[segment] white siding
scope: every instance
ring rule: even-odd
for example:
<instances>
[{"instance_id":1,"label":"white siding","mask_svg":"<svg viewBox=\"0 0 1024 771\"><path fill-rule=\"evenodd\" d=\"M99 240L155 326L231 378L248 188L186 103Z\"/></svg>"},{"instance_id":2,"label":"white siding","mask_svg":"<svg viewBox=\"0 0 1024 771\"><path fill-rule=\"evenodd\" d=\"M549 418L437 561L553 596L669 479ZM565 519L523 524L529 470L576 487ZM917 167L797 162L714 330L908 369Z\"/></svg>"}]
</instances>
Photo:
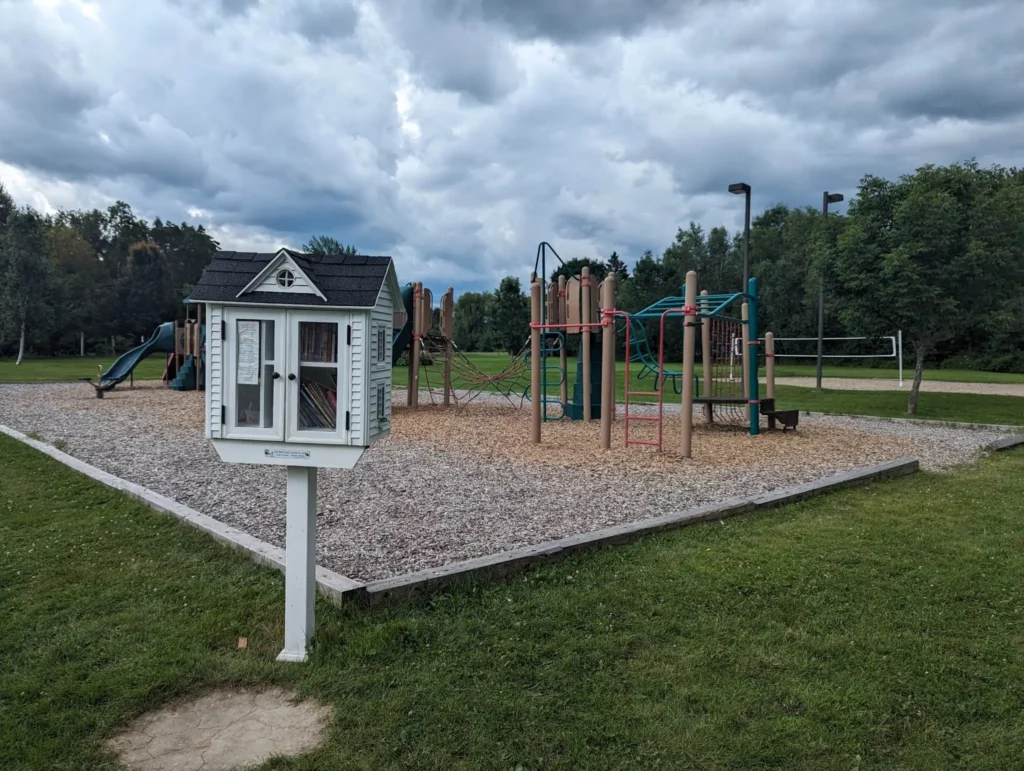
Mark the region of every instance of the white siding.
<instances>
[{"instance_id":1,"label":"white siding","mask_svg":"<svg viewBox=\"0 0 1024 771\"><path fill-rule=\"evenodd\" d=\"M350 348L350 444L358 446L366 445L365 407L366 359L367 344L366 340L367 312L357 311L351 314L352 340Z\"/></svg>"},{"instance_id":2,"label":"white siding","mask_svg":"<svg viewBox=\"0 0 1024 771\"><path fill-rule=\"evenodd\" d=\"M223 343L221 337L223 318L223 307L219 305L207 305L206 356L206 390L207 422L207 437L221 438L221 412L223 400Z\"/></svg>"},{"instance_id":3,"label":"white siding","mask_svg":"<svg viewBox=\"0 0 1024 771\"><path fill-rule=\"evenodd\" d=\"M384 387L384 414L389 422L391 415L391 381L393 326L395 317L392 294L389 283L385 281L371 315L372 320L370 337L372 341L369 373L369 385L367 393L367 405L369 436L371 441L380 434L386 433L390 427L390 423L380 427L377 416L377 399L378 389ZM384 354L383 361L379 361L378 334L379 329L384 329Z\"/></svg>"}]
</instances>

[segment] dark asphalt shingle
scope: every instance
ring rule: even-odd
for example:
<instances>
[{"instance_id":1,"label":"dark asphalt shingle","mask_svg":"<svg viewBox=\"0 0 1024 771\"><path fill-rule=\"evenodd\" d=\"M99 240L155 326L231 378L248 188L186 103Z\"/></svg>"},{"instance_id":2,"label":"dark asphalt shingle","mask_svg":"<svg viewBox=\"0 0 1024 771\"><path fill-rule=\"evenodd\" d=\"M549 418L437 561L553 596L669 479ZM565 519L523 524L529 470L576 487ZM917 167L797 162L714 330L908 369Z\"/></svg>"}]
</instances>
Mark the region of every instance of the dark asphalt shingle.
<instances>
[{"instance_id":1,"label":"dark asphalt shingle","mask_svg":"<svg viewBox=\"0 0 1024 771\"><path fill-rule=\"evenodd\" d=\"M325 303L318 295L268 292L251 293L238 298L238 293L247 285L276 257L277 253L217 252L192 292L189 300L197 302L235 302L260 304L315 305L347 307L373 307L392 261L389 256L335 255L322 257L286 250L298 266L327 298Z\"/></svg>"}]
</instances>

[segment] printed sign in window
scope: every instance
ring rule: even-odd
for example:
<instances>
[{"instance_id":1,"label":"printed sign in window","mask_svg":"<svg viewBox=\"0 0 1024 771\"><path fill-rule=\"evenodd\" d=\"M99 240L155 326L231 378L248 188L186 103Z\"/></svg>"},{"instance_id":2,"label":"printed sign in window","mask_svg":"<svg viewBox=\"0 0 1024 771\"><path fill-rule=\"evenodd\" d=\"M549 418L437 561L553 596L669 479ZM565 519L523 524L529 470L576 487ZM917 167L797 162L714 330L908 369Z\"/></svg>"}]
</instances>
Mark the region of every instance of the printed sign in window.
<instances>
[{"instance_id":1,"label":"printed sign in window","mask_svg":"<svg viewBox=\"0 0 1024 771\"><path fill-rule=\"evenodd\" d=\"M260 339L259 330L260 322L255 320L238 320L237 325L237 333L238 337L237 384L242 385L257 385L259 381L259 366L260 356L259 345Z\"/></svg>"}]
</instances>

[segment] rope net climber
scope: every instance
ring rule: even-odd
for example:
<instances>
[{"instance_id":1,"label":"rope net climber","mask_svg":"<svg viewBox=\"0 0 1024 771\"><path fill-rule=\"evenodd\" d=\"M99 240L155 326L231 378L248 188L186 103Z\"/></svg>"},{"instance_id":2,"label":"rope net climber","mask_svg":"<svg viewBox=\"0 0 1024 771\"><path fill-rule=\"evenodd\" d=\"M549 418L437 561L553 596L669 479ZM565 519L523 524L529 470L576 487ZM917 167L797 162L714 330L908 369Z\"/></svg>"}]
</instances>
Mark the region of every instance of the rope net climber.
<instances>
[{"instance_id":1,"label":"rope net climber","mask_svg":"<svg viewBox=\"0 0 1024 771\"><path fill-rule=\"evenodd\" d=\"M710 362L702 362L702 366L711 368L710 392L702 395L717 399L735 399L744 403L713 403L707 406L712 410L714 422L726 425L747 426L748 419L745 390L743 380L743 358L735 354L737 342L743 340L743 325L741 321L729 318L713 317L702 321L710 324Z\"/></svg>"},{"instance_id":2,"label":"rope net climber","mask_svg":"<svg viewBox=\"0 0 1024 771\"><path fill-rule=\"evenodd\" d=\"M460 412L484 392L499 394L515 407L521 408L528 395L530 383L530 371L528 359L529 340L523 347L498 373L490 374L483 371L441 333L431 332L421 339L423 355L433 362L433 366L420 366L421 378L433 405L443 399L444 389L443 361L450 343L451 349L451 396L456 406L456 411Z\"/></svg>"}]
</instances>

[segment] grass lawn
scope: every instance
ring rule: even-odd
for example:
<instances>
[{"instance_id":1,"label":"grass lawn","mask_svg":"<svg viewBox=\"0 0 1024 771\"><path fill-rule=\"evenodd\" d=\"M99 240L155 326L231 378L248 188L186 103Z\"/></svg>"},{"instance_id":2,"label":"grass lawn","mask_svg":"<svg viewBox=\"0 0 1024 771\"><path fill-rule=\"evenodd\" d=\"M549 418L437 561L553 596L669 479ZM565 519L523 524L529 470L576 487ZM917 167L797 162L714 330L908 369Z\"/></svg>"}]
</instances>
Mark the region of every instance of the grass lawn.
<instances>
[{"instance_id":1,"label":"grass lawn","mask_svg":"<svg viewBox=\"0 0 1024 771\"><path fill-rule=\"evenodd\" d=\"M919 398L918 412L914 417L906 414L910 384L900 391L893 380L893 391L873 391L825 390L819 393L809 387L777 386L776 397L779 407L824 412L874 415L886 417L911 417L926 419L997 424L1024 425L1024 399L1012 396L947 393L922 393ZM498 353L475 353L468 356L484 373L497 374L509 362L508 356ZM640 380L634 374L640 368L631 365L631 380L633 390L649 390L654 387L651 378ZM392 371L395 386L405 387L409 380L407 367L397 367ZM622 402L625 367L623 362L617 362L617 399ZM430 367L431 383L441 384L442 372L439 363ZM569 394L575 381L575 359L570 358L568 366ZM670 401L678 402L680 397L670 389ZM549 394L556 396L559 388L549 386ZM655 401L655 398L639 397L636 401ZM865 372L879 370L859 370ZM550 373L553 379L557 374Z\"/></svg>"},{"instance_id":2,"label":"grass lawn","mask_svg":"<svg viewBox=\"0 0 1024 771\"><path fill-rule=\"evenodd\" d=\"M15 365L14 359L0 359L0 383L37 382L71 382L83 377L92 377L95 381L98 366L102 366L103 372L107 370L117 357L103 356L26 358L21 365ZM167 354L157 353L143 360L135 369L134 374L136 380L160 380L164 370Z\"/></svg>"},{"instance_id":3,"label":"grass lawn","mask_svg":"<svg viewBox=\"0 0 1024 771\"><path fill-rule=\"evenodd\" d=\"M814 411L865 414L893 417L906 417L907 391L866 392L826 390L821 393L805 388L779 386L776 392L780 407L805 409ZM1024 425L1024 401L1017 397L986 395L923 393L920 398L918 418L983 423ZM110 357L28 358L16 368L11 360L0 360L0 382L48 382L73 381L82 376L96 375L97 364L107 368L114 360ZM492 375L498 372L508 363L508 356L500 353L474 353L469 358L483 371ZM142 361L135 371L138 380L158 380L162 375L165 358L161 355L154 355ZM394 370L394 384L400 387L407 385L407 368L397 366ZM826 367L826 374L877 373L885 371L852 368L831 370ZM618 362L618 399L622 399L624 376L624 362ZM650 377L642 381L633 376L633 387L637 390L647 390L653 386ZM569 378L570 390L575 380L575 359L569 359ZM433 366L430 374L439 384L441 376L440 366ZM978 373L973 375L991 375L995 378L997 373ZM945 374L952 371L936 370L937 373ZM550 393L557 394L557 388L551 388ZM673 393L671 398L676 401L679 397Z\"/></svg>"},{"instance_id":4,"label":"grass lawn","mask_svg":"<svg viewBox=\"0 0 1024 771\"><path fill-rule=\"evenodd\" d=\"M0 769L110 768L101 746L119 725L144 711L220 684L283 683L334 705L337 714L327 745L302 759L269 766L288 769L625 768L1007 769L1018 765L1024 741L1024 521L1024 451L1009 452L953 474L921 475L830 496L768 513L651 537L635 544L575 557L505 581L469 583L434 597L369 610L320 604L316 649L307 666L274 664L282 639L283 579L161 515L157 515L8 438L0 440ZM249 637L248 650L236 651L237 636Z\"/></svg>"},{"instance_id":5,"label":"grass lawn","mask_svg":"<svg viewBox=\"0 0 1024 771\"><path fill-rule=\"evenodd\" d=\"M820 393L811 388L776 386L776 401L780 408L825 412L976 423L1024 426L1024 398L1013 396L961 394L957 393L921 393L919 399L918 412L912 416L907 414L908 391L845 391L823 389Z\"/></svg>"},{"instance_id":6,"label":"grass lawn","mask_svg":"<svg viewBox=\"0 0 1024 771\"><path fill-rule=\"evenodd\" d=\"M98 364L106 370L116 357L107 356L59 357L28 358L19 366L15 366L13 359L0 359L0 382L50 382L73 381L81 377L95 377ZM997 373L968 370L949 370L935 369L925 371L924 380L955 382L1024 383L1024 373ZM875 369L860 367L824 366L824 377L891 379L896 386L897 374L895 369ZM508 362L508 355L501 353L470 353L469 357L481 370L490 374L497 374ZM154 354L140 363L135 372L136 378L142 380L160 379L164 368L165 354ZM814 377L816 368L812 365L779 365L776 371L778 377ZM395 384L404 384L406 376L405 368L395 368ZM576 358L569 359L570 381L574 381ZM904 370L908 388L913 375L913 370ZM618 365L619 372L624 372L624 364L620 361ZM679 365L671 365L676 371Z\"/></svg>"}]
</instances>

